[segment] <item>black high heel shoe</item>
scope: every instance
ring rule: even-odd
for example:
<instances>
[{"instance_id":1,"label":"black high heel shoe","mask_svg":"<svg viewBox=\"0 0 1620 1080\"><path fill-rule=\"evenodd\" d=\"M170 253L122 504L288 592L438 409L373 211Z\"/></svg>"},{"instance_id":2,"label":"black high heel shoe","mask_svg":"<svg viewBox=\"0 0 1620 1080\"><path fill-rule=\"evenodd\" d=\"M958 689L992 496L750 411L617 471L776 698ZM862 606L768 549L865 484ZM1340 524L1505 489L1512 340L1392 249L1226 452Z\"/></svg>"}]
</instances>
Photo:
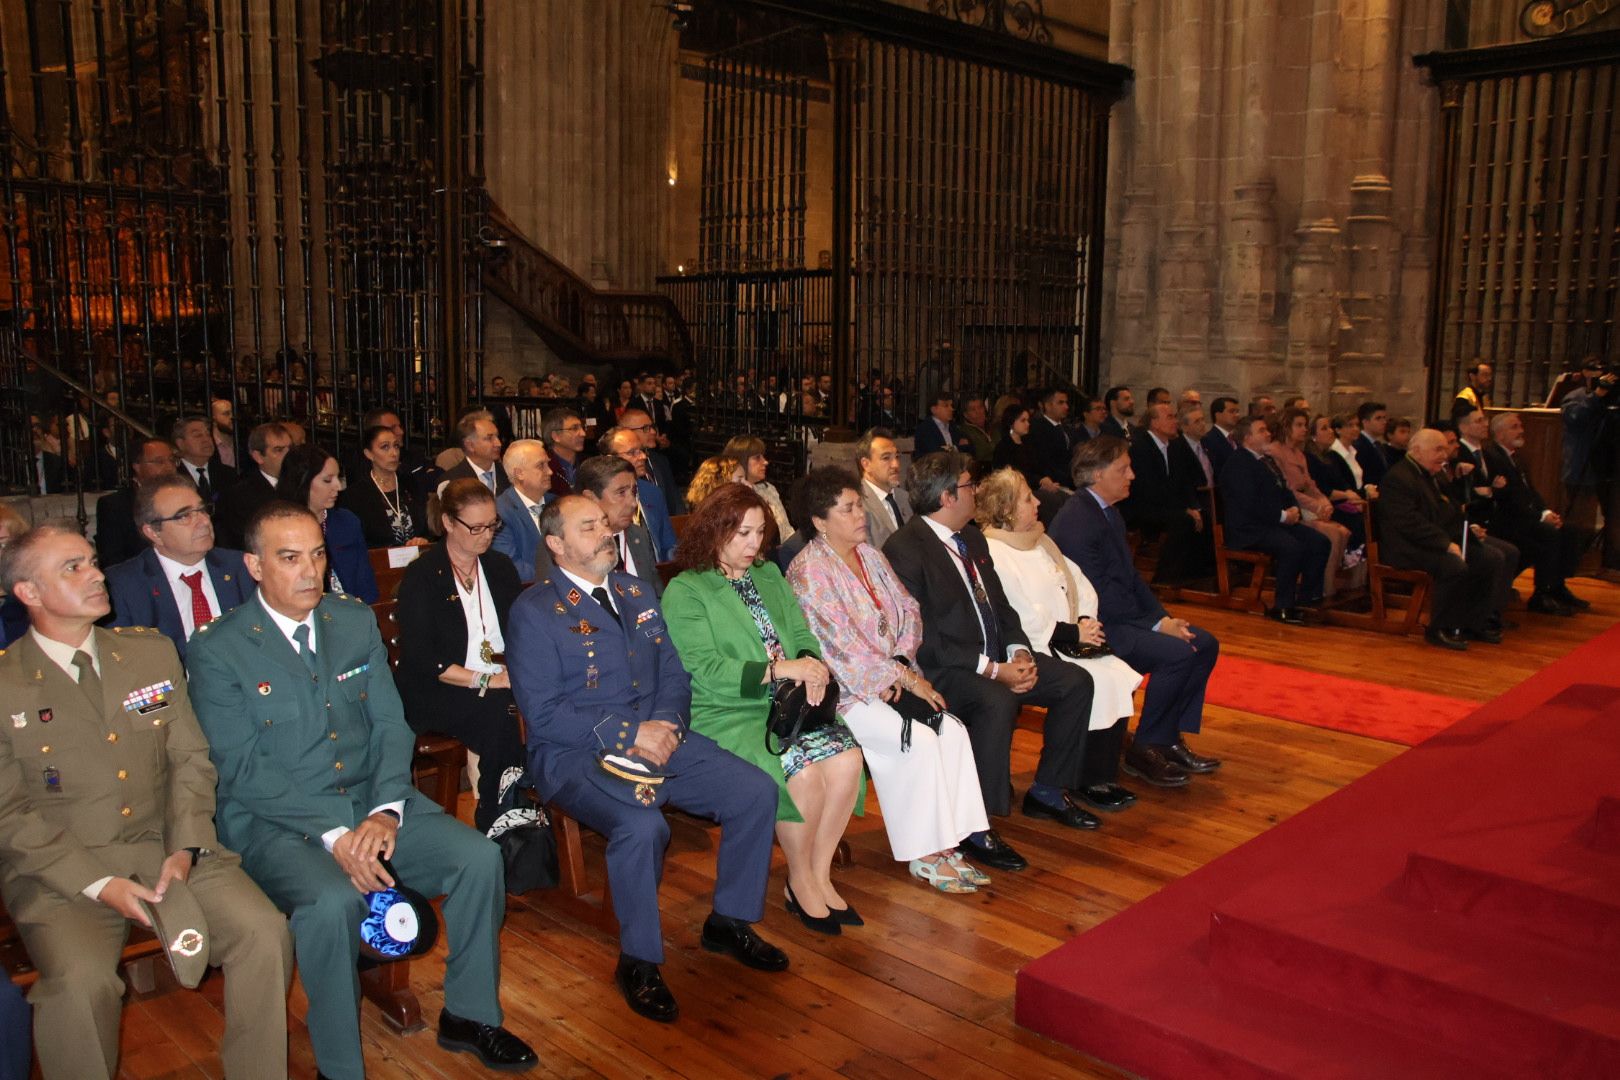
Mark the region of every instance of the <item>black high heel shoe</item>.
<instances>
[{"instance_id":1,"label":"black high heel shoe","mask_svg":"<svg viewBox=\"0 0 1620 1080\"><path fill-rule=\"evenodd\" d=\"M786 885L785 905L788 912L796 914L806 927L816 932L830 936L837 936L841 934L841 926L839 921L831 912L828 916L818 917L809 915L797 901L789 881Z\"/></svg>"},{"instance_id":2,"label":"black high heel shoe","mask_svg":"<svg viewBox=\"0 0 1620 1080\"><path fill-rule=\"evenodd\" d=\"M864 921L855 910L852 905L842 908L834 908L829 905L830 916L841 926L865 926Z\"/></svg>"}]
</instances>

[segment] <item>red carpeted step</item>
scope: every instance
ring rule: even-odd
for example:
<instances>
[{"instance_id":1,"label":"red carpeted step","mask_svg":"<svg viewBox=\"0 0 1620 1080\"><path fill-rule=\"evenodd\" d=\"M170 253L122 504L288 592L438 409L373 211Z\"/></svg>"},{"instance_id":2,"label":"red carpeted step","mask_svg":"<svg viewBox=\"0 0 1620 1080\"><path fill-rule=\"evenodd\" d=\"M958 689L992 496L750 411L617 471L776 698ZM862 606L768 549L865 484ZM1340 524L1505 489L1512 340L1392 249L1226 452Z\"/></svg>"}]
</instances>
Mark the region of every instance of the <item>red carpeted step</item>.
<instances>
[{"instance_id":1,"label":"red carpeted step","mask_svg":"<svg viewBox=\"0 0 1620 1080\"><path fill-rule=\"evenodd\" d=\"M1418 909L1458 914L1511 931L1547 939L1568 947L1602 950L1620 957L1620 853L1599 852L1586 842L1591 833L1591 822L1577 823L1567 820L1540 822L1430 842L1409 857L1402 883L1401 898Z\"/></svg>"},{"instance_id":2,"label":"red carpeted step","mask_svg":"<svg viewBox=\"0 0 1620 1080\"><path fill-rule=\"evenodd\" d=\"M1620 798L1606 797L1600 799L1595 815L1591 844L1594 849L1620 854Z\"/></svg>"},{"instance_id":3,"label":"red carpeted step","mask_svg":"<svg viewBox=\"0 0 1620 1080\"><path fill-rule=\"evenodd\" d=\"M1620 979L1615 978L1613 958L1555 945L1447 913L1423 912L1393 901L1375 901L1336 908L1289 911L1286 899L1249 893L1222 906L1211 918L1210 965L1220 975L1295 995L1317 1006L1400 1027L1481 1064L1521 1069L1524 1075L1581 1077L1620 1076Z\"/></svg>"}]
</instances>

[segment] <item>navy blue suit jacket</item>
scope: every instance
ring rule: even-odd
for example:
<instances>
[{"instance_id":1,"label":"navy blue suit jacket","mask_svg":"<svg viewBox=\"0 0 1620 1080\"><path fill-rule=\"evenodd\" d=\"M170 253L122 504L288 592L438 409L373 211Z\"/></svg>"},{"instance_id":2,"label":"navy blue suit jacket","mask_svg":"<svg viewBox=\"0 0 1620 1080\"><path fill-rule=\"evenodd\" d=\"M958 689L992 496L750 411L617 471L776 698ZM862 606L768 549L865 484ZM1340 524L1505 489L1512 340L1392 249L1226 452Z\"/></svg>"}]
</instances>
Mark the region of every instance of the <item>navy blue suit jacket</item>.
<instances>
[{"instance_id":1,"label":"navy blue suit jacket","mask_svg":"<svg viewBox=\"0 0 1620 1080\"><path fill-rule=\"evenodd\" d=\"M1226 542L1232 547L1249 548L1260 543L1266 533L1281 526L1283 512L1298 505L1292 493L1279 484L1266 465L1245 448L1234 453L1219 477L1221 504L1220 514Z\"/></svg>"},{"instance_id":2,"label":"navy blue suit jacket","mask_svg":"<svg viewBox=\"0 0 1620 1080\"><path fill-rule=\"evenodd\" d=\"M667 502L661 489L654 481L637 477L638 496L643 510L644 522L653 541L656 557L659 562L665 562L673 558L677 543Z\"/></svg>"},{"instance_id":3,"label":"navy blue suit jacket","mask_svg":"<svg viewBox=\"0 0 1620 1080\"><path fill-rule=\"evenodd\" d=\"M1113 524L1088 489L1082 488L1067 500L1054 518L1048 533L1064 554L1079 566L1098 594L1098 618L1104 625L1123 624L1149 630L1169 614L1137 571L1127 542L1122 517Z\"/></svg>"},{"instance_id":4,"label":"navy blue suit jacket","mask_svg":"<svg viewBox=\"0 0 1620 1080\"><path fill-rule=\"evenodd\" d=\"M1383 447L1363 432L1356 440L1353 448L1363 473L1363 484L1376 484L1381 482L1389 467L1389 462Z\"/></svg>"},{"instance_id":5,"label":"navy blue suit jacket","mask_svg":"<svg viewBox=\"0 0 1620 1080\"><path fill-rule=\"evenodd\" d=\"M598 748L629 749L642 720L664 720L686 729L690 714L690 682L669 635L658 600L648 584L631 575L610 572L606 583L618 612L617 620L559 571L551 569L513 603L505 636L512 689L526 723L530 773L543 799L550 799L568 779L595 767Z\"/></svg>"},{"instance_id":6,"label":"navy blue suit jacket","mask_svg":"<svg viewBox=\"0 0 1620 1080\"><path fill-rule=\"evenodd\" d=\"M336 573L345 591L368 604L376 603L380 597L380 590L370 563L369 552L359 518L350 511L339 507L335 507L328 511L325 528L329 569Z\"/></svg>"},{"instance_id":7,"label":"navy blue suit jacket","mask_svg":"<svg viewBox=\"0 0 1620 1080\"><path fill-rule=\"evenodd\" d=\"M934 418L930 414L920 420L914 433L914 457L945 449L971 453L972 443L957 427L953 422L950 426L950 441L948 445Z\"/></svg>"},{"instance_id":8,"label":"navy blue suit jacket","mask_svg":"<svg viewBox=\"0 0 1620 1080\"><path fill-rule=\"evenodd\" d=\"M174 643L182 662L186 659L186 641L181 613L154 549L149 548L136 556L105 570L106 584L112 606L111 626L140 626L156 628ZM221 608L216 617L225 614L253 596L257 586L245 568L242 553L230 549L215 547L206 554L203 561Z\"/></svg>"},{"instance_id":9,"label":"navy blue suit jacket","mask_svg":"<svg viewBox=\"0 0 1620 1080\"><path fill-rule=\"evenodd\" d=\"M1212 424L1209 430L1202 438L1202 443L1208 456L1217 481L1226 462L1233 454L1234 448L1228 437L1217 427Z\"/></svg>"},{"instance_id":10,"label":"navy blue suit jacket","mask_svg":"<svg viewBox=\"0 0 1620 1080\"><path fill-rule=\"evenodd\" d=\"M526 583L535 580L536 552L541 539L535 518L524 503L515 487L507 487L496 499L497 513L504 527L495 537L491 547L506 555L517 569L519 580ZM549 491L542 504L550 501Z\"/></svg>"}]
</instances>

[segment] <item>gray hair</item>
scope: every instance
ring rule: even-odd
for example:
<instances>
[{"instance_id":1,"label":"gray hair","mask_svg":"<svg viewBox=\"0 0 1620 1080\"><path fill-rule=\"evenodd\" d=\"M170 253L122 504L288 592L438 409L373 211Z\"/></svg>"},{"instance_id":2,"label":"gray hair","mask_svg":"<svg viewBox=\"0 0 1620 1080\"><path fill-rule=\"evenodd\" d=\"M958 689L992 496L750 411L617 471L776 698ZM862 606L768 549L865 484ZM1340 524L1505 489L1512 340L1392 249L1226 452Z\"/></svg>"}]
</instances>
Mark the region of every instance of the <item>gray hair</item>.
<instances>
[{"instance_id":1,"label":"gray hair","mask_svg":"<svg viewBox=\"0 0 1620 1080\"><path fill-rule=\"evenodd\" d=\"M62 535L81 536L76 523L69 519L51 519L35 526L21 536L11 541L0 554L0 587L7 595L14 594L17 583L31 581L38 570L37 561L37 549L53 536Z\"/></svg>"},{"instance_id":2,"label":"gray hair","mask_svg":"<svg viewBox=\"0 0 1620 1080\"><path fill-rule=\"evenodd\" d=\"M1099 436L1081 443L1075 450L1071 462L1071 475L1076 487L1089 487L1094 483L1098 475L1121 457L1129 453L1129 445L1124 439L1114 436Z\"/></svg>"},{"instance_id":3,"label":"gray hair","mask_svg":"<svg viewBox=\"0 0 1620 1080\"><path fill-rule=\"evenodd\" d=\"M190 477L181 472L165 477L152 484L139 486L132 515L137 526L156 525L158 516L155 507L155 499L160 492L172 489L183 488L197 495L197 487Z\"/></svg>"},{"instance_id":4,"label":"gray hair","mask_svg":"<svg viewBox=\"0 0 1620 1080\"><path fill-rule=\"evenodd\" d=\"M566 425L571 420L582 419L578 413L569 409L558 409L545 413L541 430L542 439L547 447L554 447L556 441L555 437Z\"/></svg>"},{"instance_id":5,"label":"gray hair","mask_svg":"<svg viewBox=\"0 0 1620 1080\"><path fill-rule=\"evenodd\" d=\"M625 459L613 454L601 454L584 460L577 469L575 487L576 493L589 492L593 495L600 497L614 477L626 472L634 476L635 468Z\"/></svg>"},{"instance_id":6,"label":"gray hair","mask_svg":"<svg viewBox=\"0 0 1620 1080\"><path fill-rule=\"evenodd\" d=\"M1492 438L1499 441L1501 433L1513 419L1519 419L1519 414L1515 412L1501 412L1492 416L1490 420L1490 430Z\"/></svg>"},{"instance_id":7,"label":"gray hair","mask_svg":"<svg viewBox=\"0 0 1620 1080\"><path fill-rule=\"evenodd\" d=\"M211 427L212 421L210 417L194 414L187 414L179 417L171 427L171 441L177 443L183 436L187 427L193 423L200 423Z\"/></svg>"},{"instance_id":8,"label":"gray hair","mask_svg":"<svg viewBox=\"0 0 1620 1080\"><path fill-rule=\"evenodd\" d=\"M494 423L492 412L486 409L476 409L465 414L456 425L455 432L458 445L464 445L466 441L477 434L477 425L480 421Z\"/></svg>"},{"instance_id":9,"label":"gray hair","mask_svg":"<svg viewBox=\"0 0 1620 1080\"><path fill-rule=\"evenodd\" d=\"M508 472L515 468L525 468L546 455L546 449L542 441L531 439L516 439L508 446L503 455L502 462Z\"/></svg>"},{"instance_id":10,"label":"gray hair","mask_svg":"<svg viewBox=\"0 0 1620 1080\"><path fill-rule=\"evenodd\" d=\"M907 481L907 491L916 513L928 515L941 509L943 493L956 489L959 475L970 470L972 460L968 455L952 450L940 450L914 459Z\"/></svg>"}]
</instances>

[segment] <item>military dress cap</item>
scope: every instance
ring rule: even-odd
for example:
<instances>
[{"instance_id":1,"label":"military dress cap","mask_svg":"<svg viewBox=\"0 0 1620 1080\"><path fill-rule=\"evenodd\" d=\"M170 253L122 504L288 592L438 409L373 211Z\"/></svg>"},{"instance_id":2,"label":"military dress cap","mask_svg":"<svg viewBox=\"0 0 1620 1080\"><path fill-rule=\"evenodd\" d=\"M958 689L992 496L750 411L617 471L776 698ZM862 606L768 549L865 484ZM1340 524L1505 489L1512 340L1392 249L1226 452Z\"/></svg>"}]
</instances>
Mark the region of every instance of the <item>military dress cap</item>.
<instances>
[{"instance_id":1,"label":"military dress cap","mask_svg":"<svg viewBox=\"0 0 1620 1080\"><path fill-rule=\"evenodd\" d=\"M598 769L588 771L587 776L595 786L618 801L637 806L661 807L668 799L665 783L673 774L640 757L631 757L619 752L602 749L597 754Z\"/></svg>"},{"instance_id":2,"label":"military dress cap","mask_svg":"<svg viewBox=\"0 0 1620 1080\"><path fill-rule=\"evenodd\" d=\"M155 904L140 900L140 907L150 920L154 934L164 946L165 954L179 983L189 989L199 985L208 968L211 939L204 914L195 897L184 881L172 880L166 888L163 899Z\"/></svg>"},{"instance_id":3,"label":"military dress cap","mask_svg":"<svg viewBox=\"0 0 1620 1080\"><path fill-rule=\"evenodd\" d=\"M384 963L424 954L431 949L436 940L439 926L436 913L430 901L420 893L404 885L388 860L381 859L382 866L395 881L393 886L365 894L367 907L360 926L360 950L362 958L373 963Z\"/></svg>"}]
</instances>

